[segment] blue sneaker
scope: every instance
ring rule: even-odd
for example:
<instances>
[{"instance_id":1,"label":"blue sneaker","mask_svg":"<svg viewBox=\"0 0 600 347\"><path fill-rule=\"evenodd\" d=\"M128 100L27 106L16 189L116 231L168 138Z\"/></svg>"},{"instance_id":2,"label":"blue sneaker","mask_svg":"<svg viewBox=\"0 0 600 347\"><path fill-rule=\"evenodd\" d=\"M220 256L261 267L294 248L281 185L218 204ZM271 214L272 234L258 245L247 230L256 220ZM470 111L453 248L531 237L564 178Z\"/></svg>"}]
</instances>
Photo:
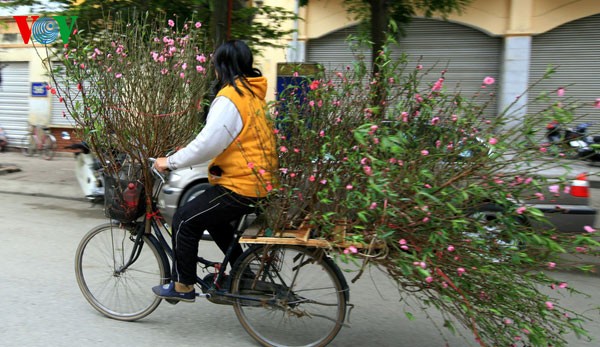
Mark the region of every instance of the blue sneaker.
<instances>
[{"instance_id":1,"label":"blue sneaker","mask_svg":"<svg viewBox=\"0 0 600 347\"><path fill-rule=\"evenodd\" d=\"M184 292L177 292L174 288L174 282L170 282L170 283L159 286L152 287L152 290L156 296L165 299L169 301L177 301L194 302L196 296L195 289L190 292L182 293Z\"/></svg>"}]
</instances>

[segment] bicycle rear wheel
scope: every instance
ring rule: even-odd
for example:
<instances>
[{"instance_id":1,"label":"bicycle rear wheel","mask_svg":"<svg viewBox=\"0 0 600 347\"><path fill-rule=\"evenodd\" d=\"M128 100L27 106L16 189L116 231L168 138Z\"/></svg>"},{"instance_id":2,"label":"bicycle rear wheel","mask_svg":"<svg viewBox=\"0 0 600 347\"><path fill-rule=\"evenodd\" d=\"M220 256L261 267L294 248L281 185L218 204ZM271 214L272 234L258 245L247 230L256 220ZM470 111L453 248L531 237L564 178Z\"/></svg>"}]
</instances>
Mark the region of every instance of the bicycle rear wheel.
<instances>
[{"instance_id":1,"label":"bicycle rear wheel","mask_svg":"<svg viewBox=\"0 0 600 347\"><path fill-rule=\"evenodd\" d=\"M21 145L20 143L22 154L26 156L32 156L35 152L35 146L36 142L34 136L31 134L29 134L24 136L21 140Z\"/></svg>"},{"instance_id":2,"label":"bicycle rear wheel","mask_svg":"<svg viewBox=\"0 0 600 347\"><path fill-rule=\"evenodd\" d=\"M95 227L84 236L76 251L75 271L78 285L87 301L97 310L107 316L118 320L131 321L145 317L156 309L161 300L152 293L151 287L167 283L168 262L164 253L157 248L155 238L143 235L143 245L136 260L125 269L123 267L131 257L136 237L130 230L113 223L107 223Z\"/></svg>"},{"instance_id":3,"label":"bicycle rear wheel","mask_svg":"<svg viewBox=\"0 0 600 347\"><path fill-rule=\"evenodd\" d=\"M42 158L46 160L51 160L54 156L56 151L57 143L56 145L56 140L54 136L50 134L49 134L47 135L46 135L43 142L41 151L42 157Z\"/></svg>"},{"instance_id":4,"label":"bicycle rear wheel","mask_svg":"<svg viewBox=\"0 0 600 347\"><path fill-rule=\"evenodd\" d=\"M346 312L347 286L342 285L342 280L336 266L322 251L303 247L283 245L261 245L252 247L243 254L236 264L232 282L232 294L245 296L235 301L234 308L237 316L244 329L256 340L265 346L323 346L332 341L342 327Z\"/></svg>"}]
</instances>

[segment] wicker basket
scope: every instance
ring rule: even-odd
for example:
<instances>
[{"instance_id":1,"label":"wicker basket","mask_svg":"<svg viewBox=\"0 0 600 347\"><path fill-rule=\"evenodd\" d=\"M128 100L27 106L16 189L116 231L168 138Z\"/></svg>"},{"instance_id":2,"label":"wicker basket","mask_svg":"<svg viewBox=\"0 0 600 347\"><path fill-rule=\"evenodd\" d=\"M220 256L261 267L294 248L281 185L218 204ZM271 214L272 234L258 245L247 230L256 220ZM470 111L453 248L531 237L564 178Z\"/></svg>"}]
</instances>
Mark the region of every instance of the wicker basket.
<instances>
[{"instance_id":1,"label":"wicker basket","mask_svg":"<svg viewBox=\"0 0 600 347\"><path fill-rule=\"evenodd\" d=\"M106 217L116 220L122 223L129 223L136 220L144 214L146 210L146 202L144 188L143 184L138 180L121 177L116 177L104 174L105 192L104 204ZM130 183L134 183L135 187L133 191L136 201L135 205L128 203L124 197L124 193L127 189Z\"/></svg>"}]
</instances>

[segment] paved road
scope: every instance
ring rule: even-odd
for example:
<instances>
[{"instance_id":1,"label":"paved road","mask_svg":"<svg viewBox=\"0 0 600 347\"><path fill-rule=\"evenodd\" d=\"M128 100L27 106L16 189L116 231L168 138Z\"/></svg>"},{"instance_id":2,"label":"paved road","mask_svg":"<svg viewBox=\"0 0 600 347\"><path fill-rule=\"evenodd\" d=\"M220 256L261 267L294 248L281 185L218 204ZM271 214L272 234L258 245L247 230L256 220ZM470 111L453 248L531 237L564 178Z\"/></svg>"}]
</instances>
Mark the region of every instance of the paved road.
<instances>
[{"instance_id":1,"label":"paved road","mask_svg":"<svg viewBox=\"0 0 600 347\"><path fill-rule=\"evenodd\" d=\"M0 217L4 224L0 231L0 253L2 257L0 308L0 344L4 346L127 346L131 347L157 345L184 346L256 346L238 322L231 307L217 305L201 300L194 304L162 305L149 317L134 323L121 322L105 318L91 308L80 294L74 277L73 256L79 240L86 231L104 221L101 209L85 202L66 199L0 193ZM408 303L399 303L395 286L380 273L375 270L351 286L351 302L356 305L351 314L350 326L343 329L331 346L446 346L432 321L426 319L424 314ZM563 279L594 296L590 298L564 298L563 303L579 311L588 310L597 303L599 278L572 274L561 274ZM600 319L596 311L588 313L598 321L587 326L598 340L594 342L577 341L573 336L572 346L597 346L600 339ZM450 346L476 346L458 337L448 336ZM202 254L219 254L211 242L201 242ZM415 313L418 320L410 322L405 318L404 309ZM439 314L431 312L431 316L440 324ZM470 342L470 333L464 332Z\"/></svg>"},{"instance_id":2,"label":"paved road","mask_svg":"<svg viewBox=\"0 0 600 347\"><path fill-rule=\"evenodd\" d=\"M0 253L2 257L0 276L0 346L126 346L131 347L157 345L182 346L252 346L256 345L240 326L231 307L217 305L201 300L195 304L161 305L153 314L138 322L130 323L115 321L101 316L88 305L77 287L73 269L74 253L80 239L87 230L104 221L101 206L94 206L82 199L72 171L74 164L72 157L60 157L50 162L35 158L24 158L16 153L0 154L0 164L17 163L24 171L0 176L0 218L4 227L0 229ZM374 269L355 284L351 284L351 301L355 306L350 316L350 324L342 330L331 346L446 346L475 346L469 332L463 332L467 340L452 336L443 339L432 321L411 302L399 302L396 286ZM580 341L571 335L571 346L600 346L600 316L593 308L600 303L598 289L600 278L569 273L560 274L561 279L583 291L592 294L591 298L579 297L566 297L561 302L579 312L585 311L596 321L586 325L596 340L592 342ZM212 242L201 242L201 254L219 254ZM417 319L411 322L405 317L404 310L414 313ZM433 311L428 313L440 327L440 315ZM350 280L353 274L347 274L346 278Z\"/></svg>"}]
</instances>

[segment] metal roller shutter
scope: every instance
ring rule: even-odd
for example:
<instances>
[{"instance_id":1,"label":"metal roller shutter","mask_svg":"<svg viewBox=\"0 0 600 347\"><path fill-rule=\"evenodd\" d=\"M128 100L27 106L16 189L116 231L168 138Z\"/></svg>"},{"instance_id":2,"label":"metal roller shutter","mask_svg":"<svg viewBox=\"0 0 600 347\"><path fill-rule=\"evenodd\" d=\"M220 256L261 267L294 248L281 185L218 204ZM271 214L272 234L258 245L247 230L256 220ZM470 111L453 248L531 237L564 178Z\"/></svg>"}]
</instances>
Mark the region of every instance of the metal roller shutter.
<instances>
[{"instance_id":1,"label":"metal roller shutter","mask_svg":"<svg viewBox=\"0 0 600 347\"><path fill-rule=\"evenodd\" d=\"M570 22L543 34L532 38L532 53L530 75L530 83L539 82L539 85L533 87L529 96L530 104L528 110L530 114L539 112L545 106L532 104L532 100L541 93L545 91L550 92L551 101L568 100L580 102L585 105L576 112L576 117L582 117L569 126L584 122L591 122L590 134L600 134L600 109L594 107L594 101L600 97L600 30L600 14L598 14ZM550 79L540 80L544 74L549 65L558 66L557 70ZM561 98L555 94L558 87L565 87L565 95Z\"/></svg>"},{"instance_id":2,"label":"metal roller shutter","mask_svg":"<svg viewBox=\"0 0 600 347\"><path fill-rule=\"evenodd\" d=\"M29 106L30 87L29 76L29 67L27 62L3 62L5 65L1 71L2 77L2 82L0 86L0 126L6 131L9 141L9 145L13 146L18 145L21 139L28 132Z\"/></svg>"},{"instance_id":3,"label":"metal roller shutter","mask_svg":"<svg viewBox=\"0 0 600 347\"><path fill-rule=\"evenodd\" d=\"M77 125L74 120L73 120L64 103L59 101L61 100L53 94L51 97L51 124L54 126L64 126L68 127ZM58 75L56 78L57 83L66 83L64 73L58 73ZM59 63L54 63L52 68L56 68L62 65ZM67 87L63 85L61 88L63 90ZM81 101L81 98L76 98L75 102L77 100ZM74 91L75 87L70 86Z\"/></svg>"},{"instance_id":4,"label":"metal roller shutter","mask_svg":"<svg viewBox=\"0 0 600 347\"><path fill-rule=\"evenodd\" d=\"M471 96L480 91L483 79L487 76L499 78L502 47L502 39L497 37L491 37L480 31L459 24L430 19L415 18L405 29L406 35L399 40L399 46L392 51L392 57L400 57L402 52L407 54L409 62L408 66L416 66L418 62L423 65L423 71L434 68L423 80L427 82L435 82L439 77L442 70L447 69L445 85L449 90L461 90L464 96ZM357 27L350 27L314 40L310 40L307 45L307 61L320 63L327 67L344 67L355 58L346 41L347 34L356 34ZM496 115L496 101L488 106L488 114ZM496 92L496 87L493 85L485 89L485 93ZM364 49L358 53L363 54L370 59L370 50Z\"/></svg>"}]
</instances>

